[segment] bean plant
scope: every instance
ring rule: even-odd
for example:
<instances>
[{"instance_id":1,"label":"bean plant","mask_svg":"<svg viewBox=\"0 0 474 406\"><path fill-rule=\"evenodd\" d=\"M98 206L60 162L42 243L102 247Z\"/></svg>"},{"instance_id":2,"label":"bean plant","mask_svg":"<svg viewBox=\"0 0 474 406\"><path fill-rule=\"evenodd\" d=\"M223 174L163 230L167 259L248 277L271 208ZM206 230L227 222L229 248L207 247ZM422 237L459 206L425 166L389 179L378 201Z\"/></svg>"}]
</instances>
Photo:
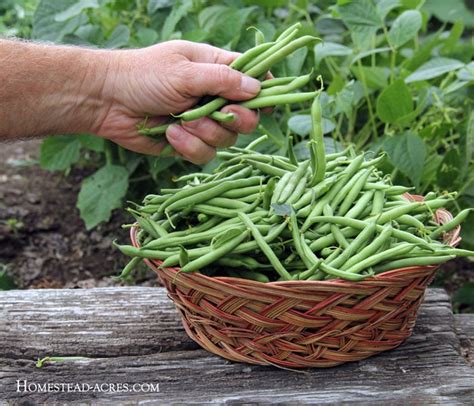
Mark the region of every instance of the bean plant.
<instances>
[{"instance_id":1,"label":"bean plant","mask_svg":"<svg viewBox=\"0 0 474 406\"><path fill-rule=\"evenodd\" d=\"M266 42L276 39L286 27L300 21L304 35L319 37L322 41L310 44L294 52L291 57L271 68L277 77L290 77L314 70L313 78L302 91L313 91L321 85L315 78L321 74L325 89L320 96L323 127L327 152L336 152L352 143L358 151L386 152L382 170L391 174L397 184L415 187L417 193L457 191L459 195L449 208L456 213L464 208L474 206L474 116L472 112L474 71L472 34L474 15L461 0L446 2L442 0L348 0L312 2L305 0L286 1L278 0L228 0L221 2L201 0L138 0L134 2L101 0L7 0L0 5L0 33L59 43L111 48L150 46L159 42L178 38L209 43L221 47L243 52L255 45L255 30L247 28L257 26ZM57 136L46 139L41 148L41 166L48 170L68 172L74 164L92 166L97 170L83 181L77 204L87 229L108 220L112 211L123 206L126 197L137 198L147 192L171 185L173 176L200 170L208 174L219 164L218 160L200 168L178 159L146 157L124 150L111 143L87 134L81 134L77 137ZM262 134L268 134L269 140L259 145L259 152L286 153L290 136L295 143L294 153L302 160L308 152L305 146L310 134L310 102L275 109L271 115L262 115L259 128L252 136L239 136L238 147L244 147ZM464 226L463 243L466 247L474 247L474 215L471 214Z\"/></svg>"}]
</instances>

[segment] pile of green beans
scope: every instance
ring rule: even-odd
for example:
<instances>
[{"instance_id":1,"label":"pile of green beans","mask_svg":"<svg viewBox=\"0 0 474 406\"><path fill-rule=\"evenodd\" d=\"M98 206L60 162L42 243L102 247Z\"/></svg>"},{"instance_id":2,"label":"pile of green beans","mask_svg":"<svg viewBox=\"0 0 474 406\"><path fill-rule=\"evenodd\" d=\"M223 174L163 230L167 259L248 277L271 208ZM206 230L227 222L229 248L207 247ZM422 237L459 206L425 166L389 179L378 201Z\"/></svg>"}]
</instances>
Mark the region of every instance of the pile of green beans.
<instances>
[{"instance_id":1,"label":"pile of green beans","mask_svg":"<svg viewBox=\"0 0 474 406\"><path fill-rule=\"evenodd\" d=\"M443 242L446 233L457 227L469 215L469 209L461 211L454 219L441 226L434 221L434 212L454 199L454 194L428 194L423 202L415 202L404 196L412 189L395 185L377 167L383 156L371 157L355 154L352 149L326 155L321 149L320 118L317 97L313 106L313 134L308 146L312 151L310 160L298 162L295 157L262 154L253 149L267 137L262 137L245 148L232 147L217 154L224 161L212 174L198 173L186 175L176 180L180 186L172 189L162 189L160 194L147 194L142 204L128 210L136 221L123 227L136 226L139 248L129 245L116 245L123 253L133 257L120 276L125 277L145 258L162 261L162 267L180 267L181 272L199 272L207 275L239 277L263 282L297 280L324 280L336 278L357 281L393 269L422 265L436 265L458 256L473 256L474 252L451 247Z\"/></svg>"},{"instance_id":2,"label":"pile of green beans","mask_svg":"<svg viewBox=\"0 0 474 406\"><path fill-rule=\"evenodd\" d=\"M261 80L261 90L257 96L244 102L232 102L250 109L257 109L285 104L306 102L315 98L316 92L294 92L309 83L311 79L311 73L300 77L285 77L263 80L272 67L298 49L307 46L319 38L306 35L298 37L302 24L296 23L287 29L273 42L263 42L262 34L257 30L256 41L257 45L243 53L231 63L230 67L247 75ZM138 131L141 135L152 136L164 134L169 126L180 121L190 121L205 117L221 122L232 122L235 118L232 113L223 113L218 110L231 102L223 97L217 97L209 100L205 98L202 103L193 109L176 115L171 115L167 123L152 128L146 127L146 122L141 125Z\"/></svg>"}]
</instances>

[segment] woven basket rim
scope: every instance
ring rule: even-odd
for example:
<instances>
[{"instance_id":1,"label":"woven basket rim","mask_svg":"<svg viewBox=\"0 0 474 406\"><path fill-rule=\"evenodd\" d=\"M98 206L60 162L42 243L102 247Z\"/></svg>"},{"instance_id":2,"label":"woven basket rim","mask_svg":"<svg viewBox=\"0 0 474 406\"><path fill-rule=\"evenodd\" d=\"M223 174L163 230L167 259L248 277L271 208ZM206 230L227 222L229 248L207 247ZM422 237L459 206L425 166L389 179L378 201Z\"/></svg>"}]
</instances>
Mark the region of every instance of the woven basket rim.
<instances>
[{"instance_id":1,"label":"woven basket rim","mask_svg":"<svg viewBox=\"0 0 474 406\"><path fill-rule=\"evenodd\" d=\"M250 280L242 278L225 276L209 276L198 273L179 273L180 267L167 267L166 269L175 273L177 279L183 280L182 277L201 278L214 281L235 287L235 283L246 285L259 286L286 287L291 288L309 286L325 286L333 288L337 286L344 287L361 287L368 283L368 285L373 286L373 282L387 280L387 279L394 280L398 279L403 280L408 274L419 273L429 273L438 268L440 265L429 265L425 266L409 266L387 271L360 281L351 281L338 278L325 281L314 281L300 280L282 281L262 282ZM445 234L445 243L453 247L457 246L461 240L460 233L462 228L458 225L455 229ZM445 223L453 219L452 213L443 208L435 210L435 221L440 224ZM159 275L161 270L159 267L163 261L159 260L143 259L147 266ZM133 247L140 248L136 236L139 227L135 226L130 229L130 237ZM423 201L423 196L404 193L409 200L416 201Z\"/></svg>"}]
</instances>

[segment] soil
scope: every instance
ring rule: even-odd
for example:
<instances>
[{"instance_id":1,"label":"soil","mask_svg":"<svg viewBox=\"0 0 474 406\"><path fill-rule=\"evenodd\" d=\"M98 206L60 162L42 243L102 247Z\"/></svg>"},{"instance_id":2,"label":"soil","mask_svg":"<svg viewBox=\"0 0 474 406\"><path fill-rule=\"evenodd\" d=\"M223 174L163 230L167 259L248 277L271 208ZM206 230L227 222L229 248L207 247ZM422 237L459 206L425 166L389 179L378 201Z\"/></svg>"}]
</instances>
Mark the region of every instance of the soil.
<instances>
[{"instance_id":1,"label":"soil","mask_svg":"<svg viewBox=\"0 0 474 406\"><path fill-rule=\"evenodd\" d=\"M112 247L112 242L115 238L122 242L129 241L127 231L120 228L121 224L130 220L124 213L118 210L113 214L110 221L90 231L86 230L76 207L76 200L82 179L92 173L91 169L75 168L66 176L61 173L53 173L42 170L34 161L38 159L40 142L36 140L1 145L0 154L0 271L5 268L18 288L78 288L123 285L114 279L128 259ZM473 281L473 263L468 260L460 258L445 265L438 273L435 285L445 287L452 296L466 282ZM151 272L144 269L129 283L150 286L157 286L156 276ZM470 311L462 305L457 307L457 311Z\"/></svg>"},{"instance_id":2,"label":"soil","mask_svg":"<svg viewBox=\"0 0 474 406\"><path fill-rule=\"evenodd\" d=\"M113 214L110 221L90 231L86 230L76 207L76 200L82 179L94 170L81 168L74 169L66 176L61 173L52 173L44 170L34 161L38 160L40 141L35 140L0 145L0 267L6 270L18 288L65 288L111 286L124 284L113 279L128 260L111 245L114 238L124 243L128 241L128 233L119 226L129 220L126 215L118 210ZM132 283L154 285L156 278L150 271Z\"/></svg>"}]
</instances>

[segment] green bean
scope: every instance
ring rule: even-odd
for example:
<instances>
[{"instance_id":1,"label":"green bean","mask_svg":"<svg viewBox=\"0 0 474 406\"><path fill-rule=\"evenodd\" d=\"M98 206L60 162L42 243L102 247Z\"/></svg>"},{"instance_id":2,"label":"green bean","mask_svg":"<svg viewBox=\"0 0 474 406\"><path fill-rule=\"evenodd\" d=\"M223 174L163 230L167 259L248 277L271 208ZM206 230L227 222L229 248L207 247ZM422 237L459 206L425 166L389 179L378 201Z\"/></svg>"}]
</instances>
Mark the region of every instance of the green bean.
<instances>
[{"instance_id":1,"label":"green bean","mask_svg":"<svg viewBox=\"0 0 474 406\"><path fill-rule=\"evenodd\" d=\"M276 185L275 188L271 201L271 203L277 203L283 190L290 179L292 175L292 173L290 172L286 172L280 179Z\"/></svg>"},{"instance_id":2,"label":"green bean","mask_svg":"<svg viewBox=\"0 0 474 406\"><path fill-rule=\"evenodd\" d=\"M262 177L253 177L246 179L241 179L233 180L214 185L206 190L203 190L190 196L189 195L168 205L165 209L166 212L175 211L195 205L208 200L213 197L216 197L232 189L242 187L251 186L258 184L262 181Z\"/></svg>"},{"instance_id":3,"label":"green bean","mask_svg":"<svg viewBox=\"0 0 474 406\"><path fill-rule=\"evenodd\" d=\"M191 121L199 119L199 118L207 116L224 106L227 102L226 98L218 97L207 103L202 106L196 108L174 116L176 118L178 118L184 121Z\"/></svg>"},{"instance_id":4,"label":"green bean","mask_svg":"<svg viewBox=\"0 0 474 406\"><path fill-rule=\"evenodd\" d=\"M286 280L291 280L291 276L281 263L278 258L264 239L249 217L243 213L238 213L239 218L243 221L252 234L255 240L264 254L266 255L271 264L272 264L279 275Z\"/></svg>"},{"instance_id":5,"label":"green bean","mask_svg":"<svg viewBox=\"0 0 474 406\"><path fill-rule=\"evenodd\" d=\"M391 258L396 255L402 255L408 253L414 248L414 244L406 243L402 246L397 246L384 251L380 252L365 259L361 261L346 269L346 272L351 273L358 273L363 270L376 265L381 262Z\"/></svg>"},{"instance_id":6,"label":"green bean","mask_svg":"<svg viewBox=\"0 0 474 406\"><path fill-rule=\"evenodd\" d=\"M341 247L336 247L325 260L324 263L329 264L340 256L342 250Z\"/></svg>"},{"instance_id":7,"label":"green bean","mask_svg":"<svg viewBox=\"0 0 474 406\"><path fill-rule=\"evenodd\" d=\"M373 216L369 219L376 219L377 224L384 224L391 221L395 220L399 217L406 214L412 212L423 204L419 202L414 202L398 207L396 207L379 215Z\"/></svg>"},{"instance_id":8,"label":"green bean","mask_svg":"<svg viewBox=\"0 0 474 406\"><path fill-rule=\"evenodd\" d=\"M368 222L360 220L352 219L345 217L331 216L333 217L325 216L317 216L312 219L316 222L333 222L340 225L344 226L351 227L358 230L364 230L367 226ZM392 235L398 239L427 247L430 245L426 241L421 238L408 233L401 230L393 229ZM382 231L383 227L382 225L377 224L377 231ZM312 249L316 249L314 247L310 245Z\"/></svg>"},{"instance_id":9,"label":"green bean","mask_svg":"<svg viewBox=\"0 0 474 406\"><path fill-rule=\"evenodd\" d=\"M291 82L297 78L297 76L291 76L289 77L282 77L265 80L261 82L261 89L266 89L270 88L274 86L278 86L287 84Z\"/></svg>"},{"instance_id":10,"label":"green bean","mask_svg":"<svg viewBox=\"0 0 474 406\"><path fill-rule=\"evenodd\" d=\"M301 22L297 22L286 29L277 37L276 42L279 42L286 38L295 30L297 30L297 31L302 28L302 24Z\"/></svg>"},{"instance_id":11,"label":"green bean","mask_svg":"<svg viewBox=\"0 0 474 406\"><path fill-rule=\"evenodd\" d=\"M137 267L139 263L143 261L143 258L137 257L133 257L127 264L120 273L121 274L114 278L117 279L123 280L127 278L133 270Z\"/></svg>"},{"instance_id":12,"label":"green bean","mask_svg":"<svg viewBox=\"0 0 474 406\"><path fill-rule=\"evenodd\" d=\"M311 108L311 122L312 124L310 138L312 142L310 145L313 157L312 162L313 175L310 184L314 186L323 180L326 172L326 164L325 149L323 137L323 131L322 110L320 100L320 93L318 93L314 99Z\"/></svg>"},{"instance_id":13,"label":"green bean","mask_svg":"<svg viewBox=\"0 0 474 406\"><path fill-rule=\"evenodd\" d=\"M277 201L280 204L286 202L291 195L302 180L306 185L306 172L309 166L310 161L305 161L299 165L297 169L288 180L287 184L284 187Z\"/></svg>"},{"instance_id":14,"label":"green bean","mask_svg":"<svg viewBox=\"0 0 474 406\"><path fill-rule=\"evenodd\" d=\"M294 211L292 211L290 217L290 223L292 234L294 244L297 252L300 257L308 269L315 265L314 261L307 254L309 253L305 250L304 250L302 241L303 239L298 228L298 225L296 215Z\"/></svg>"},{"instance_id":15,"label":"green bean","mask_svg":"<svg viewBox=\"0 0 474 406\"><path fill-rule=\"evenodd\" d=\"M241 268L243 267L250 270L270 268L271 270L271 265L264 264L257 261L254 258L246 256L232 256L228 255L230 256L220 258L216 263L219 265L231 267L236 268Z\"/></svg>"},{"instance_id":16,"label":"green bean","mask_svg":"<svg viewBox=\"0 0 474 406\"><path fill-rule=\"evenodd\" d=\"M278 86L274 86L270 88L261 90L259 94L255 97L265 97L277 95L286 94L291 92L304 86L309 83L312 75L312 71L311 73L296 78L288 84Z\"/></svg>"},{"instance_id":17,"label":"green bean","mask_svg":"<svg viewBox=\"0 0 474 406\"><path fill-rule=\"evenodd\" d=\"M335 276L344 279L354 281L360 281L372 276L374 276L371 274L363 275L351 273L344 271L339 270L323 262L320 266L321 270L332 276Z\"/></svg>"},{"instance_id":18,"label":"green bean","mask_svg":"<svg viewBox=\"0 0 474 406\"><path fill-rule=\"evenodd\" d=\"M232 251L246 239L247 239L250 233L247 229L241 233L231 240L223 244L217 248L212 250L206 254L188 263L183 267L181 268L181 272L195 272L212 263L226 254Z\"/></svg>"},{"instance_id":19,"label":"green bean","mask_svg":"<svg viewBox=\"0 0 474 406\"><path fill-rule=\"evenodd\" d=\"M257 77L265 73L276 63L284 59L288 55L292 53L296 50L302 47L306 46L310 43L319 39L311 36L303 36L289 43L276 51L272 51L271 47L267 52L271 51L272 53L262 61L258 62L258 59L256 59L258 63L248 69L248 70L244 68L244 73L248 75L253 77ZM288 38L291 38L291 34L280 42L277 42L274 47L279 44L283 44Z\"/></svg>"},{"instance_id":20,"label":"green bean","mask_svg":"<svg viewBox=\"0 0 474 406\"><path fill-rule=\"evenodd\" d=\"M345 271L367 258L375 254L386 242L390 240L393 230L390 224L386 224L381 232L371 243L366 246L361 250L350 258L344 263L339 266L340 269Z\"/></svg>"},{"instance_id":21,"label":"green bean","mask_svg":"<svg viewBox=\"0 0 474 406\"><path fill-rule=\"evenodd\" d=\"M274 193L275 186L277 182L277 178L276 177L272 177L267 184L263 195L263 206L264 210L269 210L273 193Z\"/></svg>"},{"instance_id":22,"label":"green bean","mask_svg":"<svg viewBox=\"0 0 474 406\"><path fill-rule=\"evenodd\" d=\"M342 248L347 248L349 244L339 228L336 224L331 224L330 226L330 230L334 237L336 241L340 246ZM327 204L326 204L323 210L323 214L328 216L332 216L333 215L333 211L331 207Z\"/></svg>"},{"instance_id":23,"label":"green bean","mask_svg":"<svg viewBox=\"0 0 474 406\"><path fill-rule=\"evenodd\" d=\"M422 266L435 265L443 263L455 258L455 255L448 255L444 256L429 256L413 258L409 258L391 261L377 266L373 268L376 274L395 269L399 269L411 267Z\"/></svg>"},{"instance_id":24,"label":"green bean","mask_svg":"<svg viewBox=\"0 0 474 406\"><path fill-rule=\"evenodd\" d=\"M273 42L267 42L269 43L264 43L256 46L246 51L234 60L229 66L236 70L240 70L250 61L254 59L254 58L270 48L276 43Z\"/></svg>"},{"instance_id":25,"label":"green bean","mask_svg":"<svg viewBox=\"0 0 474 406\"><path fill-rule=\"evenodd\" d=\"M367 208L368 204L372 199L374 195L374 191L372 190L366 191L368 192L363 193L356 203L344 216L348 218L359 218L363 210Z\"/></svg>"},{"instance_id":26,"label":"green bean","mask_svg":"<svg viewBox=\"0 0 474 406\"><path fill-rule=\"evenodd\" d=\"M270 282L270 280L266 274L261 273L254 270L238 270L240 271L236 271L240 278L242 278L256 281L264 283L266 283Z\"/></svg>"},{"instance_id":27,"label":"green bean","mask_svg":"<svg viewBox=\"0 0 474 406\"><path fill-rule=\"evenodd\" d=\"M370 214L373 216L378 215L382 213L385 203L385 191L383 190L376 190L374 194L374 196L372 204L372 209Z\"/></svg>"},{"instance_id":28,"label":"green bean","mask_svg":"<svg viewBox=\"0 0 474 406\"><path fill-rule=\"evenodd\" d=\"M287 154L289 159L292 164L296 166L298 165L298 161L294 152L293 145L293 138L292 136L288 136L287 139Z\"/></svg>"},{"instance_id":29,"label":"green bean","mask_svg":"<svg viewBox=\"0 0 474 406\"><path fill-rule=\"evenodd\" d=\"M455 217L450 221L446 223L441 226L436 230L431 233L430 233L429 237L433 239L437 238L445 232L447 232L455 228L456 227L467 218L470 213L473 209L468 208L463 210Z\"/></svg>"},{"instance_id":30,"label":"green bean","mask_svg":"<svg viewBox=\"0 0 474 406\"><path fill-rule=\"evenodd\" d=\"M262 71L249 71L253 68L268 59L272 55L284 48L287 45L292 42L294 38L298 35L298 29L294 29L293 31L288 34L288 36L281 41L277 41L270 47L264 51L260 53L250 60L242 67L241 71L248 75L256 78L264 74L269 70L271 66L268 66L268 68Z\"/></svg>"},{"instance_id":31,"label":"green bean","mask_svg":"<svg viewBox=\"0 0 474 406\"><path fill-rule=\"evenodd\" d=\"M250 109L256 109L275 106L280 105L296 103L302 103L308 101L312 99L316 96L317 92L303 92L299 93L294 93L282 94L273 96L259 97L258 96L252 99L243 102L237 103L241 106Z\"/></svg>"},{"instance_id":32,"label":"green bean","mask_svg":"<svg viewBox=\"0 0 474 406\"><path fill-rule=\"evenodd\" d=\"M256 186L250 186L236 189L230 190L222 194L221 197L232 199L235 198L239 199L244 197L246 196L253 195L256 193L260 193L267 187L263 185L258 185Z\"/></svg>"},{"instance_id":33,"label":"green bean","mask_svg":"<svg viewBox=\"0 0 474 406\"><path fill-rule=\"evenodd\" d=\"M421 230L425 228L424 224L419 220L413 216L407 214L401 216L396 219L397 223L411 226Z\"/></svg>"},{"instance_id":34,"label":"green bean","mask_svg":"<svg viewBox=\"0 0 474 406\"><path fill-rule=\"evenodd\" d=\"M265 141L269 139L268 135L266 134L264 134L248 144L244 149L245 150L253 151L256 146Z\"/></svg>"},{"instance_id":35,"label":"green bean","mask_svg":"<svg viewBox=\"0 0 474 406\"><path fill-rule=\"evenodd\" d=\"M271 165L266 163L260 162L250 159L246 159L245 161L251 165L253 167L259 170L266 175L282 177L287 171L284 170Z\"/></svg>"},{"instance_id":36,"label":"green bean","mask_svg":"<svg viewBox=\"0 0 474 406\"><path fill-rule=\"evenodd\" d=\"M235 114L231 113L226 113L218 111L214 111L208 116L212 119L219 122L232 122L234 121L236 117Z\"/></svg>"},{"instance_id":37,"label":"green bean","mask_svg":"<svg viewBox=\"0 0 474 406\"><path fill-rule=\"evenodd\" d=\"M212 175L210 174L201 172L197 172L197 173L188 174L180 176L181 177L175 178L174 177L171 179L175 182L180 182L184 181L193 180L196 178L207 178ZM157 197L163 197L165 196L157 195Z\"/></svg>"},{"instance_id":38,"label":"green bean","mask_svg":"<svg viewBox=\"0 0 474 406\"><path fill-rule=\"evenodd\" d=\"M356 181L351 189L349 189L346 196L339 207L338 212L339 215L345 215L349 210L359 194L362 190L365 183L366 183L367 179L370 174L370 171L367 171L365 175L363 175Z\"/></svg>"},{"instance_id":39,"label":"green bean","mask_svg":"<svg viewBox=\"0 0 474 406\"><path fill-rule=\"evenodd\" d=\"M326 263L336 268L340 268L350 257L356 253L363 247L376 231L376 223L370 223L364 228L342 253L341 255L337 257L334 261L330 261L328 257Z\"/></svg>"},{"instance_id":40,"label":"green bean","mask_svg":"<svg viewBox=\"0 0 474 406\"><path fill-rule=\"evenodd\" d=\"M307 182L307 177L303 176L288 199L286 199L284 203L287 204L292 205L300 200L300 199L306 188Z\"/></svg>"}]
</instances>

